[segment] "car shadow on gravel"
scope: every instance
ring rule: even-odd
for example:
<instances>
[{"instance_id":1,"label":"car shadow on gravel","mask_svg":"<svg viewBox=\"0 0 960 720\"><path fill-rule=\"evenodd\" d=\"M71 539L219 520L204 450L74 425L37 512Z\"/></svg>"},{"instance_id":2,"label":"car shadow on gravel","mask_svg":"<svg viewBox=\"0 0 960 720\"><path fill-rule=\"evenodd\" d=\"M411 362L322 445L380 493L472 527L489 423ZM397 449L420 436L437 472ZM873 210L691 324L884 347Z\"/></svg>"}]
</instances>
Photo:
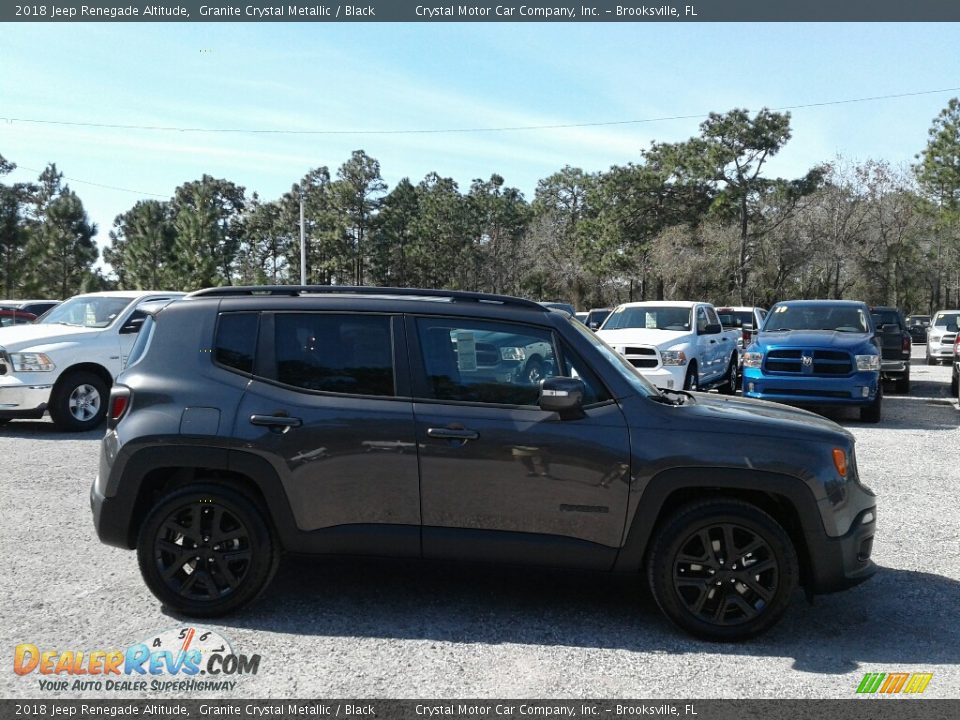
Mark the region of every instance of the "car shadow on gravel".
<instances>
[{"instance_id":1,"label":"car shadow on gravel","mask_svg":"<svg viewBox=\"0 0 960 720\"><path fill-rule=\"evenodd\" d=\"M660 613L639 577L610 576L606 574L376 560L329 560L287 557L265 598L240 613L219 620L224 626L305 636L411 639L461 643L545 645L664 653L708 653L735 656L792 657L796 671L833 674L851 672L862 663L901 664L960 664L960 628L955 620L960 581L932 574L883 568L869 582L843 593L818 597L811 607L798 592L785 618L767 634L748 643L726 644L699 641L674 628Z\"/></svg>"},{"instance_id":2,"label":"car shadow on gravel","mask_svg":"<svg viewBox=\"0 0 960 720\"><path fill-rule=\"evenodd\" d=\"M68 432L57 430L53 423L45 420L13 420L0 426L0 438L10 437L15 438L24 438L50 440L74 440L91 439L99 441L103 438L106 427L103 423L95 429L81 432Z\"/></svg>"}]
</instances>

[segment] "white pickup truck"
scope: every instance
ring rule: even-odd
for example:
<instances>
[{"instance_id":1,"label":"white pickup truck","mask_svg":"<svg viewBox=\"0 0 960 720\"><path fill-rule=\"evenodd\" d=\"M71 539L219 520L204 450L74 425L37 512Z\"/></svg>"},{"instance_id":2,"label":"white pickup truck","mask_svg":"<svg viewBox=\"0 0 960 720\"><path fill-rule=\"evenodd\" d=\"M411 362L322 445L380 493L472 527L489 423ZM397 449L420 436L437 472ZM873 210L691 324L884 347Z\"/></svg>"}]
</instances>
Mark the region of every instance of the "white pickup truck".
<instances>
[{"instance_id":1,"label":"white pickup truck","mask_svg":"<svg viewBox=\"0 0 960 720\"><path fill-rule=\"evenodd\" d=\"M54 308L37 323L0 328L0 425L17 418L41 418L46 410L59 429L78 431L93 429L104 419L109 391L115 377L122 369L145 317L142 302L167 301L185 294L179 292L119 291L77 295Z\"/></svg>"},{"instance_id":2,"label":"white pickup truck","mask_svg":"<svg viewBox=\"0 0 960 720\"><path fill-rule=\"evenodd\" d=\"M717 385L724 393L732 394L736 392L738 365L737 341L741 334L737 329L723 330L714 306L700 302L656 301L621 304L613 311L598 331L597 335L624 357L656 386L669 389L703 390Z\"/></svg>"}]
</instances>

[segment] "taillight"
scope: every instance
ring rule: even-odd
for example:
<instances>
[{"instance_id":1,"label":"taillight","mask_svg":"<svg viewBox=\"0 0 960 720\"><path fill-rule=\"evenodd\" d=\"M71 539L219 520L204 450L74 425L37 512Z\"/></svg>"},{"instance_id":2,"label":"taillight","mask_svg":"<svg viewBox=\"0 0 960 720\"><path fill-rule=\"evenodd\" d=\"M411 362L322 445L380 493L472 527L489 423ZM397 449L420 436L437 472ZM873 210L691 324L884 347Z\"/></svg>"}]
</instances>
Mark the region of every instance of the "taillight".
<instances>
[{"instance_id":1,"label":"taillight","mask_svg":"<svg viewBox=\"0 0 960 720\"><path fill-rule=\"evenodd\" d=\"M130 389L124 386L116 385L111 390L109 408L108 427L111 429L116 427L119 422L129 410L132 399L132 393Z\"/></svg>"},{"instance_id":2,"label":"taillight","mask_svg":"<svg viewBox=\"0 0 960 720\"><path fill-rule=\"evenodd\" d=\"M904 334L902 341L902 352L909 354L911 352L912 342L911 338L908 334Z\"/></svg>"},{"instance_id":3,"label":"taillight","mask_svg":"<svg viewBox=\"0 0 960 720\"><path fill-rule=\"evenodd\" d=\"M742 338L744 347L748 347L750 343L751 337L751 331L742 328Z\"/></svg>"}]
</instances>

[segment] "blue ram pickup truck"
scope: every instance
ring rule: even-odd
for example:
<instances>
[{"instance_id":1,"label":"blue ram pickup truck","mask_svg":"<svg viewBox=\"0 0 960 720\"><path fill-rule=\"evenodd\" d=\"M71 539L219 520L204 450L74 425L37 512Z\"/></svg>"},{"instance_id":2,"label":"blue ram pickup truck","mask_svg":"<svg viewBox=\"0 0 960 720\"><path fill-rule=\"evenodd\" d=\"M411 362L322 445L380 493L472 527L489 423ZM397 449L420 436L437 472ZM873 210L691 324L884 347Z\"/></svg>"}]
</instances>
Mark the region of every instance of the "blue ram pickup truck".
<instances>
[{"instance_id":1,"label":"blue ram pickup truck","mask_svg":"<svg viewBox=\"0 0 960 720\"><path fill-rule=\"evenodd\" d=\"M743 396L792 404L817 406L834 405L859 406L861 421L877 423L880 419L882 399L881 352L868 306L862 302L848 301L809 300L780 302L771 309L761 330L754 341L743 354Z\"/></svg>"}]
</instances>

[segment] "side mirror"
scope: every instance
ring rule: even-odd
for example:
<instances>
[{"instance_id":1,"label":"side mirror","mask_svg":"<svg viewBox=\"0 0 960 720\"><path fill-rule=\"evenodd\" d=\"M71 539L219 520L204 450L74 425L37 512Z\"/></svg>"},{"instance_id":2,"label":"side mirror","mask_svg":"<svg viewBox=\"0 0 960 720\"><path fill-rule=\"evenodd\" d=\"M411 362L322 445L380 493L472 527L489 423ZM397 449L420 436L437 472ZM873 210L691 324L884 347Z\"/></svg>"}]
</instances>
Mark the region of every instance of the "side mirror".
<instances>
[{"instance_id":1,"label":"side mirror","mask_svg":"<svg viewBox=\"0 0 960 720\"><path fill-rule=\"evenodd\" d=\"M582 418L584 414L582 407L585 390L584 382L580 379L560 376L546 378L541 384L539 400L539 407L543 410L549 412L557 412L562 420Z\"/></svg>"},{"instance_id":2,"label":"side mirror","mask_svg":"<svg viewBox=\"0 0 960 720\"><path fill-rule=\"evenodd\" d=\"M704 328L701 334L705 334L707 335L714 334L718 334L722 332L722 325L718 323L714 323L712 324L707 324Z\"/></svg>"},{"instance_id":3,"label":"side mirror","mask_svg":"<svg viewBox=\"0 0 960 720\"><path fill-rule=\"evenodd\" d=\"M127 321L119 330L119 334L135 334L139 332L144 322L145 318L139 317Z\"/></svg>"}]
</instances>

